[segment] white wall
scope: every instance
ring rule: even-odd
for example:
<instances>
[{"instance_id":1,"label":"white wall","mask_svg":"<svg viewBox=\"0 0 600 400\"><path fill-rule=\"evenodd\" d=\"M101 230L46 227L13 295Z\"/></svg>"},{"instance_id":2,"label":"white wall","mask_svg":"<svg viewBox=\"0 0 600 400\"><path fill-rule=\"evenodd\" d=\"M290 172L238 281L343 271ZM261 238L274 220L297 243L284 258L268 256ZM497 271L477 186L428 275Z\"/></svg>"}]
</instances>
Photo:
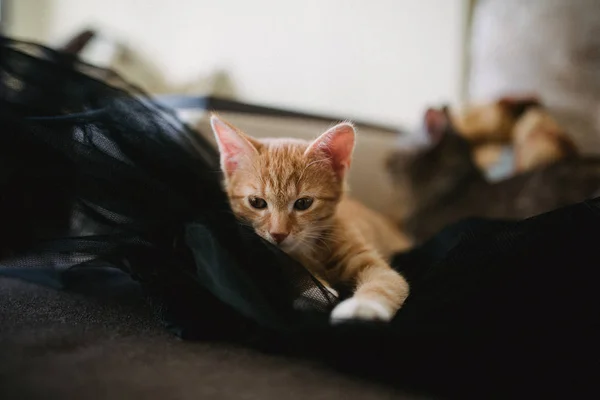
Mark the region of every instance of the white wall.
<instances>
[{"instance_id":1,"label":"white wall","mask_svg":"<svg viewBox=\"0 0 600 400\"><path fill-rule=\"evenodd\" d=\"M419 120L423 107L433 102L458 101L461 93L467 1L461 0L102 0L13 0L10 12L9 34L52 44L66 39L80 29L91 25L123 42L135 52L135 56L121 61L117 67L127 76L152 92L187 91L201 92L209 90L211 78L220 73L226 75L238 99L304 110L333 113L345 117L365 119L383 123L414 124Z\"/></svg>"}]
</instances>

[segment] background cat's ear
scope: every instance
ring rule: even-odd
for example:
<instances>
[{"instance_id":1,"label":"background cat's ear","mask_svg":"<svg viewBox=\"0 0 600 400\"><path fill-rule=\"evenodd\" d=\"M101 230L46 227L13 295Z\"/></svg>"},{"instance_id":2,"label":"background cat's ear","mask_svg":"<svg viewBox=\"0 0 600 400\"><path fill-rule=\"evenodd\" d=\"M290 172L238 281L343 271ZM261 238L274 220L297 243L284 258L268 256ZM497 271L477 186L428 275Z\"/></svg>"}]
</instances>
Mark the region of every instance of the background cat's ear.
<instances>
[{"instance_id":1,"label":"background cat's ear","mask_svg":"<svg viewBox=\"0 0 600 400\"><path fill-rule=\"evenodd\" d=\"M428 108L425 113L424 118L424 128L430 139L434 144L439 142L442 138L448 128L449 120L447 113L443 110L432 108Z\"/></svg>"},{"instance_id":2,"label":"background cat's ear","mask_svg":"<svg viewBox=\"0 0 600 400\"><path fill-rule=\"evenodd\" d=\"M210 119L211 126L217 142L220 154L221 167L224 173L228 176L236 170L242 162L246 161L250 158L258 153L258 147L260 143L244 134L234 127L217 116L213 114Z\"/></svg>"},{"instance_id":3,"label":"background cat's ear","mask_svg":"<svg viewBox=\"0 0 600 400\"><path fill-rule=\"evenodd\" d=\"M355 143L355 130L354 125L348 122L343 122L331 128L314 140L305 152L305 155L312 155L316 153L323 153L331 159L332 165L337 175L342 179L349 168Z\"/></svg>"}]
</instances>

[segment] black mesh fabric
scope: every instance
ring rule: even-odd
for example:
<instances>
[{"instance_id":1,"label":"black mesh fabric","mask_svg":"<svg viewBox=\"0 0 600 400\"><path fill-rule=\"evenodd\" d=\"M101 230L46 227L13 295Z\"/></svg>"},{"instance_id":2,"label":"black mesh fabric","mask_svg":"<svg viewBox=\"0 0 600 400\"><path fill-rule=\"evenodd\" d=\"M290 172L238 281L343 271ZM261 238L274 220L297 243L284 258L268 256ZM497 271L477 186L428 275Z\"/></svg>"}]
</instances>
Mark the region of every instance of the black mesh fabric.
<instances>
[{"instance_id":1,"label":"black mesh fabric","mask_svg":"<svg viewBox=\"0 0 600 400\"><path fill-rule=\"evenodd\" d=\"M15 256L3 259L3 267L12 269L55 267L48 274L59 279L54 284L64 285L68 275L56 271L77 267L109 263L135 276L154 294L168 295L179 282L206 289L250 318L260 320L268 326L289 326L296 315L304 315L311 310L323 315L337 300L324 289L297 263L235 221L221 190L217 152L203 137L180 122L171 111L160 107L113 73L92 67L65 55L37 45L4 39L1 51L2 106L0 110L3 126L0 147L2 162L2 191L3 231L10 239L4 246L4 252ZM250 285L245 274L268 275L270 279ZM241 266L234 276L221 263ZM192 252L186 244L190 239L203 248ZM245 304L260 305L260 313Z\"/></svg>"},{"instance_id":2,"label":"black mesh fabric","mask_svg":"<svg viewBox=\"0 0 600 400\"><path fill-rule=\"evenodd\" d=\"M185 339L237 340L269 351L316 359L352 373L434 395L465 398L515 397L588 391L597 396L599 299L597 242L600 235L600 200L590 200L523 221L468 220L446 228L431 240L407 254L398 254L393 263L411 282L411 296L391 324L351 322L331 327L327 313L337 301L297 263L234 220L220 187L216 152L203 138L112 72L96 68L41 46L2 38L0 52L0 253L0 272L65 289L85 271L110 266L133 276L157 303L168 328Z\"/></svg>"}]
</instances>

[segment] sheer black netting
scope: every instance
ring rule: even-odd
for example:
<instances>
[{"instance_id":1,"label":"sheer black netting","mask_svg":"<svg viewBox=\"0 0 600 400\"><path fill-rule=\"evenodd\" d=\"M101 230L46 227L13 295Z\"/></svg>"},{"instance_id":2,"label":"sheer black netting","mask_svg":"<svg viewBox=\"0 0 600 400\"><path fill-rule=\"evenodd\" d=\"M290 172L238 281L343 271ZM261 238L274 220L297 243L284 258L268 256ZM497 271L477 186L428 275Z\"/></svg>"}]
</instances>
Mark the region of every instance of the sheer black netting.
<instances>
[{"instance_id":1,"label":"sheer black netting","mask_svg":"<svg viewBox=\"0 0 600 400\"><path fill-rule=\"evenodd\" d=\"M111 71L99 69L41 46L3 38L0 51L0 237L1 273L68 289L71 282L87 270L112 267L133 276L155 302L168 328L185 338L212 338L242 341L268 350L321 360L353 373L434 394L486 398L492 395L593 390L600 360L597 343L599 334L598 243L600 236L600 200L591 200L522 221L467 220L449 227L421 247L396 257L393 264L411 283L411 296L391 324L353 322L331 327L327 313L338 301L294 261L235 221L221 190L216 152L209 142Z\"/></svg>"},{"instance_id":2,"label":"sheer black netting","mask_svg":"<svg viewBox=\"0 0 600 400\"><path fill-rule=\"evenodd\" d=\"M112 264L131 274L154 293L167 296L179 285L192 286L192 293L203 288L249 317L270 326L289 326L299 322L309 309L323 314L337 300L290 258L236 222L221 191L217 152L200 135L177 120L172 112L155 104L139 90L129 85L113 73L79 62L72 57L36 45L4 39L2 47L2 133L0 147L2 162L2 226L8 240L5 244L4 267L35 268L53 266L51 273L58 285L65 285L70 275L63 270L76 267ZM224 264L238 265L239 270L232 272Z\"/></svg>"}]
</instances>

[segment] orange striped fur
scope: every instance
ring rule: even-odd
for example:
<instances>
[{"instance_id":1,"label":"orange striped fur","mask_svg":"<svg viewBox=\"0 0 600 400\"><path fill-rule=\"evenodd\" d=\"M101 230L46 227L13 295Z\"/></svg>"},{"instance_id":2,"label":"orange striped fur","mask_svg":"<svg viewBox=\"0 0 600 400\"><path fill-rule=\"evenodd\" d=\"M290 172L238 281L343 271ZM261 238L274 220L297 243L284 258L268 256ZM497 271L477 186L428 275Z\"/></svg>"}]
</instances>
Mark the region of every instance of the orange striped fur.
<instances>
[{"instance_id":1,"label":"orange striped fur","mask_svg":"<svg viewBox=\"0 0 600 400\"><path fill-rule=\"evenodd\" d=\"M235 215L242 221L252 226L258 234L298 260L314 275L330 288L352 290L353 296L343 301L332 311L331 318L333 322L347 319L390 320L400 308L409 294L409 287L404 278L390 267L386 259L395 252L407 248L409 243L384 217L345 196L345 177L350 164L355 141L355 129L351 123L341 123L328 130L312 142L294 139L254 139L213 114L211 124L221 153L221 165L225 178L225 188Z\"/></svg>"}]
</instances>

